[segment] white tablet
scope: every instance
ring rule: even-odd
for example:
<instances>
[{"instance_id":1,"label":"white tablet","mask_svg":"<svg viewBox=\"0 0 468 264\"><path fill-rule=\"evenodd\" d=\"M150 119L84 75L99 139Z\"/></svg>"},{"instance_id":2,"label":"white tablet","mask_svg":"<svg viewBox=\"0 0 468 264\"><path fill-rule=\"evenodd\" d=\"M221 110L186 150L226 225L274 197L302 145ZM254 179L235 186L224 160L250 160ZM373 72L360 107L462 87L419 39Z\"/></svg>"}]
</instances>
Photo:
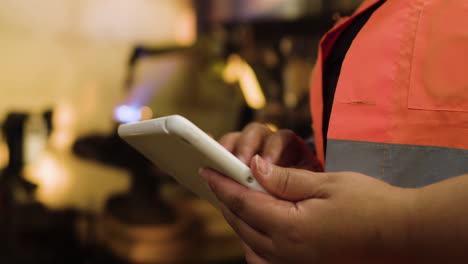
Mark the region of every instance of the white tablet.
<instances>
[{"instance_id":1,"label":"white tablet","mask_svg":"<svg viewBox=\"0 0 468 264\"><path fill-rule=\"evenodd\" d=\"M166 172L173 177L180 183L201 197L209 201L216 207L218 203L216 198L203 179L199 176L198 171L201 168L212 168L220 172L241 184L251 189L264 192L266 191L260 186L252 175L250 168L243 163L217 142L192 123L182 116L175 115L129 124L121 125L118 130L119 135L128 143L144 155L162 170Z\"/></svg>"}]
</instances>

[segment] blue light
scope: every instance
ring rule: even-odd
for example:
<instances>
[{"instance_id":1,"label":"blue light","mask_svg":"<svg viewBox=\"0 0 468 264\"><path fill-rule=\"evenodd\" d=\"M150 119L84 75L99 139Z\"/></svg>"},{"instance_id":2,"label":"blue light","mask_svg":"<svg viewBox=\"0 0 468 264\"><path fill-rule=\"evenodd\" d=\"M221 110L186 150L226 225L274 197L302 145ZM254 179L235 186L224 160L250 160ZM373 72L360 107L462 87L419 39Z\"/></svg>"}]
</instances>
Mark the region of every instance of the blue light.
<instances>
[{"instance_id":1,"label":"blue light","mask_svg":"<svg viewBox=\"0 0 468 264\"><path fill-rule=\"evenodd\" d=\"M114 116L117 121L121 123L131 123L135 122L140 121L141 117L141 112L140 107L124 105L119 105L121 106L116 107L114 112Z\"/></svg>"}]
</instances>

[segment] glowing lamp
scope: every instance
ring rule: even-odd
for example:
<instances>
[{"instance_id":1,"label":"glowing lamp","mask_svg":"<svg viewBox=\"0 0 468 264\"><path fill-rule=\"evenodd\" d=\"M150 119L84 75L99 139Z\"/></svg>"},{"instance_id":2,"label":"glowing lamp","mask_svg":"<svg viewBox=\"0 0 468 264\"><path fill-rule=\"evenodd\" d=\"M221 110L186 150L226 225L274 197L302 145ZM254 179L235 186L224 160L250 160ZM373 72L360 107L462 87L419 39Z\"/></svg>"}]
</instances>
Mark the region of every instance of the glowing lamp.
<instances>
[{"instance_id":1,"label":"glowing lamp","mask_svg":"<svg viewBox=\"0 0 468 264\"><path fill-rule=\"evenodd\" d=\"M137 106L121 105L117 107L116 107L114 111L114 117L118 122L123 123L129 123L136 122L141 120L141 108Z\"/></svg>"},{"instance_id":2,"label":"glowing lamp","mask_svg":"<svg viewBox=\"0 0 468 264\"><path fill-rule=\"evenodd\" d=\"M238 55L234 54L228 58L228 61L223 73L223 79L228 83L238 83L240 87L247 104L252 108L257 110L263 108L266 104L266 100L262 89L260 85L256 75L254 71L249 64Z\"/></svg>"}]
</instances>

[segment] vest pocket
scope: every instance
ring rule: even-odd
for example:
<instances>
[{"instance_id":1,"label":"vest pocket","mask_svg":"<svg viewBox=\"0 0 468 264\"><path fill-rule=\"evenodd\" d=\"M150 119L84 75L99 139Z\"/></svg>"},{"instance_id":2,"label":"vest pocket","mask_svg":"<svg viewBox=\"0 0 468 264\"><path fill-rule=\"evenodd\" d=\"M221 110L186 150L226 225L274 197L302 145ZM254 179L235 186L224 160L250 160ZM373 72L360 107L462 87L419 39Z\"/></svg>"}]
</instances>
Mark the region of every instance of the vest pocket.
<instances>
[{"instance_id":1,"label":"vest pocket","mask_svg":"<svg viewBox=\"0 0 468 264\"><path fill-rule=\"evenodd\" d=\"M408 93L408 107L411 109L468 112L468 33L465 28L468 23L468 5L465 1L449 0L426 1L420 16L416 34L410 79L410 85Z\"/></svg>"}]
</instances>

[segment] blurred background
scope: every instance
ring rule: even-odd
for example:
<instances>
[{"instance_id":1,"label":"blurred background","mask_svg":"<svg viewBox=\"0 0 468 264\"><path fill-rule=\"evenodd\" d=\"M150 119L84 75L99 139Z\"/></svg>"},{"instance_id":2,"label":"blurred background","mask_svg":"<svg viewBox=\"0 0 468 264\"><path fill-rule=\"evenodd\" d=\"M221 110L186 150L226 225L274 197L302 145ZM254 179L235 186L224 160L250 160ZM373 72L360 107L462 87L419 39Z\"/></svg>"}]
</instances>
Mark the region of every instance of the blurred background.
<instances>
[{"instance_id":1,"label":"blurred background","mask_svg":"<svg viewBox=\"0 0 468 264\"><path fill-rule=\"evenodd\" d=\"M273 129L292 129L305 139L312 136L308 100L309 81L320 38L339 17L352 13L361 1L356 0L9 0L3 0L0 9L0 114L1 126L0 161L0 263L244 263L241 244L218 211L189 193L161 171L122 142L116 135L117 125L173 114L184 115L215 138L255 121L266 123Z\"/></svg>"}]
</instances>

